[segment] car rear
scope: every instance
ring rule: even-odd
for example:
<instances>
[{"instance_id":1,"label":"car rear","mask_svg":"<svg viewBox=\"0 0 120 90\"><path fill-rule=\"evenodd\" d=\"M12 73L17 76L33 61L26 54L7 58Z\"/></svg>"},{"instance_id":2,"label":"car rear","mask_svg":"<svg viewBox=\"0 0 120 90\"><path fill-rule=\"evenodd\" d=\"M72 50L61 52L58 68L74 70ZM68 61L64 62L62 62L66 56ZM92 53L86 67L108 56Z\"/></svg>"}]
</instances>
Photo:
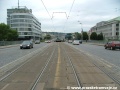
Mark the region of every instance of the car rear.
<instances>
[{"instance_id":1,"label":"car rear","mask_svg":"<svg viewBox=\"0 0 120 90\"><path fill-rule=\"evenodd\" d=\"M80 45L79 40L74 40L73 43L73 45L79 45L79 43Z\"/></svg>"},{"instance_id":2,"label":"car rear","mask_svg":"<svg viewBox=\"0 0 120 90\"><path fill-rule=\"evenodd\" d=\"M112 45L113 48L116 49L120 49L120 41L114 41Z\"/></svg>"}]
</instances>

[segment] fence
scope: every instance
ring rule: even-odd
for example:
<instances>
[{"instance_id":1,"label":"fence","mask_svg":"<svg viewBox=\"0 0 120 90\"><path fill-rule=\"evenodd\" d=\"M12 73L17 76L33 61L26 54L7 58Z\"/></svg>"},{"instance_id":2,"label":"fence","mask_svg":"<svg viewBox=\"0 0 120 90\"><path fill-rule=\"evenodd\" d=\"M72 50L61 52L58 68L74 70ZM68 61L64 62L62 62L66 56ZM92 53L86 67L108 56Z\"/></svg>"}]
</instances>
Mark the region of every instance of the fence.
<instances>
[{"instance_id":1,"label":"fence","mask_svg":"<svg viewBox=\"0 0 120 90\"><path fill-rule=\"evenodd\" d=\"M22 43L22 41L0 41L0 46L13 45Z\"/></svg>"}]
</instances>

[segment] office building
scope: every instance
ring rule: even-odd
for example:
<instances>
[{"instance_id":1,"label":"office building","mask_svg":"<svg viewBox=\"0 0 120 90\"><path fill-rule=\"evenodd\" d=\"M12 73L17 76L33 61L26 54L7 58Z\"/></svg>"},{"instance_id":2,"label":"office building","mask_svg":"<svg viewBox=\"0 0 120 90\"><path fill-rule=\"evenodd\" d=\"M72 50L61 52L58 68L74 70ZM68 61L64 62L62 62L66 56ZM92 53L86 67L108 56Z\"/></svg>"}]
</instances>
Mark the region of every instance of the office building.
<instances>
[{"instance_id":1,"label":"office building","mask_svg":"<svg viewBox=\"0 0 120 90\"><path fill-rule=\"evenodd\" d=\"M120 16L118 17L117 17L107 21L102 21L98 23L93 27L91 28L90 33L95 32L98 34L100 34L102 32L104 36L104 38L108 40L109 39L120 39Z\"/></svg>"},{"instance_id":2,"label":"office building","mask_svg":"<svg viewBox=\"0 0 120 90\"><path fill-rule=\"evenodd\" d=\"M7 24L13 29L18 31L20 41L21 40L28 40L32 39L33 40L40 39L41 37L41 32L42 34L41 28L41 24L37 19L32 13L32 10L27 8L28 7L22 6L17 6L19 7L14 7L11 9L7 9Z\"/></svg>"}]
</instances>

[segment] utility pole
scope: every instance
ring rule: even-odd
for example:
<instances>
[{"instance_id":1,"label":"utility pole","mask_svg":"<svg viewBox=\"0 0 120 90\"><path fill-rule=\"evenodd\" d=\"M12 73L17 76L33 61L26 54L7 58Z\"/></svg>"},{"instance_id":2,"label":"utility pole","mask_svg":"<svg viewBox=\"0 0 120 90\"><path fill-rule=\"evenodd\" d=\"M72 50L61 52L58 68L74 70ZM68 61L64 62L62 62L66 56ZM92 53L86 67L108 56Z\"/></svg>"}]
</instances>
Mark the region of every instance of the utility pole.
<instances>
[{"instance_id":1,"label":"utility pole","mask_svg":"<svg viewBox=\"0 0 120 90\"><path fill-rule=\"evenodd\" d=\"M82 23L79 21L78 21L81 26L81 40L83 40L83 32Z\"/></svg>"},{"instance_id":2,"label":"utility pole","mask_svg":"<svg viewBox=\"0 0 120 90\"><path fill-rule=\"evenodd\" d=\"M18 10L19 8L19 0L18 1Z\"/></svg>"}]
</instances>

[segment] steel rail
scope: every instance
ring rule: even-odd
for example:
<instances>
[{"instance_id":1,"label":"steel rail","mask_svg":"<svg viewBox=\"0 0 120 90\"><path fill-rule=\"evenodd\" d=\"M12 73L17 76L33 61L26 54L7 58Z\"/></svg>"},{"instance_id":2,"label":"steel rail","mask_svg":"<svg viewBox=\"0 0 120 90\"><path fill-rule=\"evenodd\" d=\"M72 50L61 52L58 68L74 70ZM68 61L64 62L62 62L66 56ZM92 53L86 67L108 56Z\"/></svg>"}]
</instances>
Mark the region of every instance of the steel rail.
<instances>
[{"instance_id":1,"label":"steel rail","mask_svg":"<svg viewBox=\"0 0 120 90\"><path fill-rule=\"evenodd\" d=\"M110 78L119 85L120 85L120 81L112 76L104 70L99 66L93 62L91 62L103 72Z\"/></svg>"},{"instance_id":2,"label":"steel rail","mask_svg":"<svg viewBox=\"0 0 120 90\"><path fill-rule=\"evenodd\" d=\"M92 60L92 63L104 73L115 82L119 85L120 85L120 80L119 80L116 78L112 76L104 70L94 62ZM76 50L78 50L77 48L70 46ZM79 53L81 52L75 51ZM87 54L83 52L83 53L87 55ZM80 51L81 50L79 50L79 51Z\"/></svg>"},{"instance_id":3,"label":"steel rail","mask_svg":"<svg viewBox=\"0 0 120 90\"><path fill-rule=\"evenodd\" d=\"M49 59L47 60L45 65L42 70L39 74L38 77L34 83L30 90L35 90L36 87L42 76L48 65L50 61L54 54L56 48L55 48L52 53L50 57L51 58L47 58Z\"/></svg>"},{"instance_id":4,"label":"steel rail","mask_svg":"<svg viewBox=\"0 0 120 90\"><path fill-rule=\"evenodd\" d=\"M0 78L0 82L7 78L20 68L32 59L28 59L30 60L27 60L16 68L12 71L5 75L4 77ZM42 53L45 49L49 48L48 47L46 48L42 48L42 52L39 52ZM38 53L34 56L37 56L39 53ZM41 49L40 48L40 50L41 50ZM13 68L14 68L14 67L13 66Z\"/></svg>"},{"instance_id":5,"label":"steel rail","mask_svg":"<svg viewBox=\"0 0 120 90\"><path fill-rule=\"evenodd\" d=\"M68 59L68 61L69 61L71 66L74 73L74 75L78 85L78 87L80 87L82 88L77 90L83 90L82 87L82 83L81 83L76 71L71 59L67 53L64 47L63 51L64 49L64 52L66 55Z\"/></svg>"}]
</instances>

